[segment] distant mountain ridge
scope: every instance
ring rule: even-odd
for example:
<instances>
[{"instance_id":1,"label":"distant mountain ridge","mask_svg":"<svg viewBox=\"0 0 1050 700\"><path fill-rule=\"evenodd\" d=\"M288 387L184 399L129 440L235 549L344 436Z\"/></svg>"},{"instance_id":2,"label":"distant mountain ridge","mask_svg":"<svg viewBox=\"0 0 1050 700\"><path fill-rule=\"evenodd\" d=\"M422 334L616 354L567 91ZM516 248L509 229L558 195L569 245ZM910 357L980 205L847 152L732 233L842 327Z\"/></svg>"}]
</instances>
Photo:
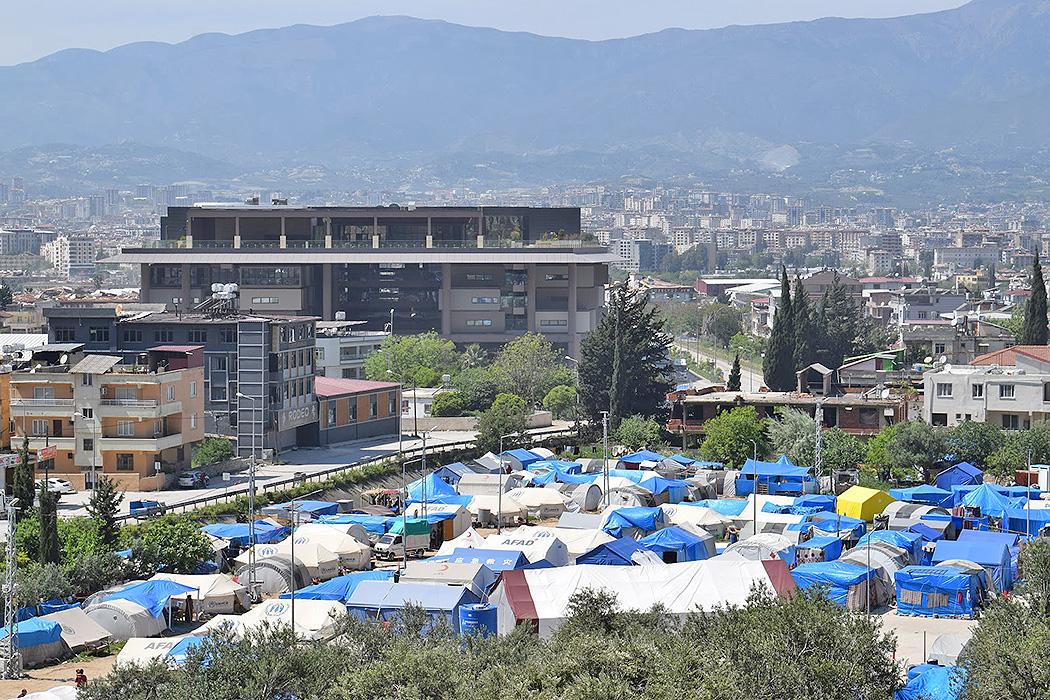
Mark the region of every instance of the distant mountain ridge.
<instances>
[{"instance_id":1,"label":"distant mountain ridge","mask_svg":"<svg viewBox=\"0 0 1050 700\"><path fill-rule=\"evenodd\" d=\"M202 154L212 159L261 167L286 161L429 160L449 154L513 153L548 158L578 150L597 153L656 147L712 160L743 160L779 169L793 165L792 148L805 152L806 144L904 143L924 149L959 147L992 153L1006 147L1043 147L1050 129L1050 0L976 0L956 10L890 19L834 19L698 31L674 29L625 39L594 42L546 37L401 17L376 17L331 27L295 26L236 35L205 34L178 44L134 43L108 51L66 50L30 63L0 68L0 151L57 142L86 146L131 142Z\"/></svg>"}]
</instances>

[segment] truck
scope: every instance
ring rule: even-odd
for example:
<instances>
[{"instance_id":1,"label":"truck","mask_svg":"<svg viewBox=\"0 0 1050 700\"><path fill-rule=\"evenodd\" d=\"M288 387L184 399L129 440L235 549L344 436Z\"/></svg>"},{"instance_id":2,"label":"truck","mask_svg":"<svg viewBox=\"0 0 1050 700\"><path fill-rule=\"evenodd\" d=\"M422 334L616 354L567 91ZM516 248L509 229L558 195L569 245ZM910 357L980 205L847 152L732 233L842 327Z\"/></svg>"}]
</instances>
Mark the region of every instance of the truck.
<instances>
[{"instance_id":1,"label":"truck","mask_svg":"<svg viewBox=\"0 0 1050 700\"><path fill-rule=\"evenodd\" d=\"M420 556L430 547L431 529L427 520L422 518L409 518L407 519L396 519L387 533L381 536L375 544L374 551L376 557L383 559L396 559L404 557L406 548L409 556Z\"/></svg>"}]
</instances>

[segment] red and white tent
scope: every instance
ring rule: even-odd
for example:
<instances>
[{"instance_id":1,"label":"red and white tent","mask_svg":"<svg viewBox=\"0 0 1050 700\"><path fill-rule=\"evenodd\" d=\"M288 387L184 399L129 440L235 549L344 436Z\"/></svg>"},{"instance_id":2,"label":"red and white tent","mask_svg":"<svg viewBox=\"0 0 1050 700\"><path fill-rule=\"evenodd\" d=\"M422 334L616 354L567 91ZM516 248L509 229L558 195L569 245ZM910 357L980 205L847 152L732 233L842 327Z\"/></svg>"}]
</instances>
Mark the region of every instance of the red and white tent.
<instances>
[{"instance_id":1,"label":"red and white tent","mask_svg":"<svg viewBox=\"0 0 1050 700\"><path fill-rule=\"evenodd\" d=\"M529 570L510 570L504 572L489 601L497 607L498 632L505 635L520 623L534 626L542 638L550 635L564 622L570 598L584 589L603 589L616 595L621 609L647 611L659 603L672 615L684 616L697 611L709 611L721 605L742 605L756 585L783 598L794 594L795 584L785 563L780 560L758 561L716 559L659 566L634 566L628 567L588 565Z\"/></svg>"}]
</instances>

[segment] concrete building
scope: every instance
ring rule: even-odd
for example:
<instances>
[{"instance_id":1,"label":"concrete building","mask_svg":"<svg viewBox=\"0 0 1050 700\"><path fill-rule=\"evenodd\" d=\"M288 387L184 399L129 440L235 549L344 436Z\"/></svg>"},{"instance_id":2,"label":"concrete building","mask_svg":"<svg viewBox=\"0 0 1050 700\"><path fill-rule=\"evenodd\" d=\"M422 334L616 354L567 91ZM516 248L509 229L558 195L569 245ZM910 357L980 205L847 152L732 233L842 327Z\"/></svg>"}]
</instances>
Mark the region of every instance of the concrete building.
<instances>
[{"instance_id":1,"label":"concrete building","mask_svg":"<svg viewBox=\"0 0 1050 700\"><path fill-rule=\"evenodd\" d=\"M389 331L371 331L362 329L364 321L321 321L317 323L316 344L316 376L351 379L364 379L364 363L368 356L378 351L386 338L390 336Z\"/></svg>"},{"instance_id":2,"label":"concrete building","mask_svg":"<svg viewBox=\"0 0 1050 700\"><path fill-rule=\"evenodd\" d=\"M654 243L649 239L621 238L610 241L609 252L617 258L613 265L628 272L646 272L654 269L656 265L656 259Z\"/></svg>"},{"instance_id":3,"label":"concrete building","mask_svg":"<svg viewBox=\"0 0 1050 700\"><path fill-rule=\"evenodd\" d=\"M95 271L96 249L96 242L92 239L84 237L73 237L61 236L41 246L41 254L62 277L90 277Z\"/></svg>"},{"instance_id":4,"label":"concrete building","mask_svg":"<svg viewBox=\"0 0 1050 700\"><path fill-rule=\"evenodd\" d=\"M458 343L502 344L529 331L541 332L575 354L581 339L600 319L608 267L615 257L583 240L579 208L449 207L403 208L200 205L169 208L161 223L161 248L127 249L109 261L138 264L142 274L141 300L188 309L206 299L213 283L238 283L242 310L249 313L307 315L335 321L337 312L366 321L366 330L382 330L394 309L394 328L399 335L433 330Z\"/></svg>"},{"instance_id":5,"label":"concrete building","mask_svg":"<svg viewBox=\"0 0 1050 700\"><path fill-rule=\"evenodd\" d=\"M173 474L189 466L194 446L204 438L203 351L199 346L158 346L145 352L142 364L125 365L115 356L86 354L81 344L56 344L31 349L31 359L9 371L10 448L17 449L25 436L29 435L29 449L37 455L37 477L42 476L42 462L49 461L49 474L67 479L78 489L91 488L98 475L105 474L127 490L149 490L162 488ZM40 455L45 446L54 452L50 460Z\"/></svg>"},{"instance_id":6,"label":"concrete building","mask_svg":"<svg viewBox=\"0 0 1050 700\"><path fill-rule=\"evenodd\" d=\"M320 403L319 444L324 445L385 435L396 435L400 429L399 412L401 402L400 385L395 383L324 377L317 377L315 390Z\"/></svg>"}]
</instances>

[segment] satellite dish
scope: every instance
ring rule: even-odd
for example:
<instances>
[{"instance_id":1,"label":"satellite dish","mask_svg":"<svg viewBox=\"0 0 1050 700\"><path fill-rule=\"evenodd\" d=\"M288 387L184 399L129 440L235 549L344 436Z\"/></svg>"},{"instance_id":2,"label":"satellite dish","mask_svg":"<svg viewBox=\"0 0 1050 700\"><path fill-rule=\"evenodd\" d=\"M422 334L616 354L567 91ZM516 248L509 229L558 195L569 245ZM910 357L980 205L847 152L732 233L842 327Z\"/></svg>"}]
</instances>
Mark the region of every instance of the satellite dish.
<instances>
[{"instance_id":1,"label":"satellite dish","mask_svg":"<svg viewBox=\"0 0 1050 700\"><path fill-rule=\"evenodd\" d=\"M68 354L62 354L59 359L59 365L63 365L67 364L68 360L69 359Z\"/></svg>"},{"instance_id":2,"label":"satellite dish","mask_svg":"<svg viewBox=\"0 0 1050 700\"><path fill-rule=\"evenodd\" d=\"M932 356L926 356L923 361L926 364L931 364L933 360Z\"/></svg>"},{"instance_id":3,"label":"satellite dish","mask_svg":"<svg viewBox=\"0 0 1050 700\"><path fill-rule=\"evenodd\" d=\"M882 399L888 399L890 396L890 389L886 388L886 389L881 390L880 395Z\"/></svg>"},{"instance_id":4,"label":"satellite dish","mask_svg":"<svg viewBox=\"0 0 1050 700\"><path fill-rule=\"evenodd\" d=\"M939 357L939 362L943 364L947 364L947 358L944 354Z\"/></svg>"}]
</instances>

